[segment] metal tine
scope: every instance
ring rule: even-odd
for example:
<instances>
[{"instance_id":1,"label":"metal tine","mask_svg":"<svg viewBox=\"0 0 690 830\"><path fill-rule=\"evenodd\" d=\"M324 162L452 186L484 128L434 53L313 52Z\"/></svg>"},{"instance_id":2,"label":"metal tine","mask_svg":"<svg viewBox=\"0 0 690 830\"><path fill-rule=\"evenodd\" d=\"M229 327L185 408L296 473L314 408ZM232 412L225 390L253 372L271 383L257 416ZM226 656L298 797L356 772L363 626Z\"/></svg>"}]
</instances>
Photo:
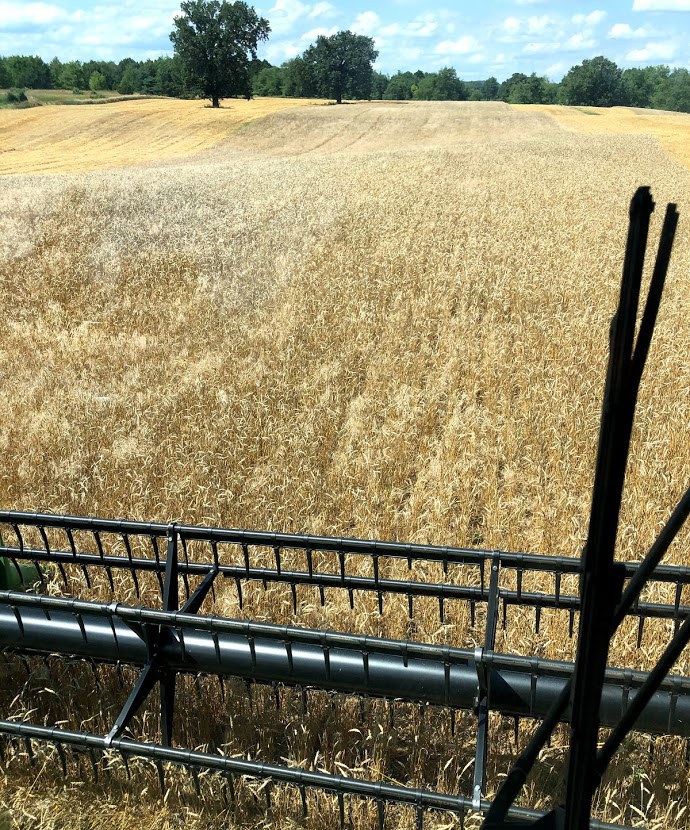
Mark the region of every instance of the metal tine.
<instances>
[{"instance_id":1,"label":"metal tine","mask_svg":"<svg viewBox=\"0 0 690 830\"><path fill-rule=\"evenodd\" d=\"M103 687L99 677L98 670L97 666L94 660L90 660L89 662L95 682L97 690L102 693Z\"/></svg>"},{"instance_id":2,"label":"metal tine","mask_svg":"<svg viewBox=\"0 0 690 830\"><path fill-rule=\"evenodd\" d=\"M569 638L572 639L574 635L574 623L575 613L573 609L570 609L569 614Z\"/></svg>"},{"instance_id":3,"label":"metal tine","mask_svg":"<svg viewBox=\"0 0 690 830\"><path fill-rule=\"evenodd\" d=\"M638 627L637 646L638 650L641 646L645 619L641 614L638 620Z\"/></svg>"},{"instance_id":4,"label":"metal tine","mask_svg":"<svg viewBox=\"0 0 690 830\"><path fill-rule=\"evenodd\" d=\"M476 621L476 601L472 599L469 601L470 603L471 627L475 627Z\"/></svg>"},{"instance_id":5,"label":"metal tine","mask_svg":"<svg viewBox=\"0 0 690 830\"><path fill-rule=\"evenodd\" d=\"M180 574L182 578L185 590L186 600L189 600L191 594L187 570L185 569ZM184 537L177 535L181 543L184 556L185 562L188 566L189 561L186 540ZM179 574L179 568L178 571Z\"/></svg>"},{"instance_id":6,"label":"metal tine","mask_svg":"<svg viewBox=\"0 0 690 830\"><path fill-rule=\"evenodd\" d=\"M416 808L416 830L423 830L424 816L424 808L420 803Z\"/></svg>"},{"instance_id":7,"label":"metal tine","mask_svg":"<svg viewBox=\"0 0 690 830\"><path fill-rule=\"evenodd\" d=\"M503 601L502 622L502 629L506 631L507 625L507 603L504 597Z\"/></svg>"},{"instance_id":8,"label":"metal tine","mask_svg":"<svg viewBox=\"0 0 690 830\"><path fill-rule=\"evenodd\" d=\"M160 789L161 793L161 797L164 798L166 790L164 768L162 763L158 758L155 762L157 770Z\"/></svg>"},{"instance_id":9,"label":"metal tine","mask_svg":"<svg viewBox=\"0 0 690 830\"><path fill-rule=\"evenodd\" d=\"M676 584L675 598L674 605L674 635L677 634L680 622L679 615L679 610L682 594L683 585L680 582Z\"/></svg>"},{"instance_id":10,"label":"metal tine","mask_svg":"<svg viewBox=\"0 0 690 830\"><path fill-rule=\"evenodd\" d=\"M350 609L353 610L354 608L354 592L352 588L348 589L348 590Z\"/></svg>"},{"instance_id":11,"label":"metal tine","mask_svg":"<svg viewBox=\"0 0 690 830\"><path fill-rule=\"evenodd\" d=\"M281 556L280 547L274 546L273 550L275 559L276 566L276 570L279 576L281 573Z\"/></svg>"},{"instance_id":12,"label":"metal tine","mask_svg":"<svg viewBox=\"0 0 690 830\"><path fill-rule=\"evenodd\" d=\"M337 794L339 813L340 826L341 830L344 830L345 826L345 817L344 800L344 796L342 792L338 792ZM687 745L690 747L690 740Z\"/></svg>"},{"instance_id":13,"label":"metal tine","mask_svg":"<svg viewBox=\"0 0 690 830\"><path fill-rule=\"evenodd\" d=\"M518 716L514 716L514 739L516 750L519 742L519 726L520 720Z\"/></svg>"},{"instance_id":14,"label":"metal tine","mask_svg":"<svg viewBox=\"0 0 690 830\"><path fill-rule=\"evenodd\" d=\"M26 736L23 739L26 750L32 767L36 766L35 765L35 756L32 748L31 741L30 737Z\"/></svg>"},{"instance_id":15,"label":"metal tine","mask_svg":"<svg viewBox=\"0 0 690 830\"><path fill-rule=\"evenodd\" d=\"M252 683L250 679L246 678L244 681L249 707L250 714L254 713L253 712L253 700Z\"/></svg>"},{"instance_id":16,"label":"metal tine","mask_svg":"<svg viewBox=\"0 0 690 830\"><path fill-rule=\"evenodd\" d=\"M291 583L290 587L291 587L292 600L293 608L293 615L297 616L297 594L296 587L295 583Z\"/></svg>"},{"instance_id":17,"label":"metal tine","mask_svg":"<svg viewBox=\"0 0 690 830\"><path fill-rule=\"evenodd\" d=\"M281 705L279 685L278 683L272 683L274 695L275 706L276 712L281 712Z\"/></svg>"},{"instance_id":18,"label":"metal tine","mask_svg":"<svg viewBox=\"0 0 690 830\"><path fill-rule=\"evenodd\" d=\"M157 567L156 574L158 580L160 593L161 593L161 598L163 597L164 589L163 581L161 571L159 550L157 537L151 535L150 539L151 539L154 555Z\"/></svg>"},{"instance_id":19,"label":"metal tine","mask_svg":"<svg viewBox=\"0 0 690 830\"><path fill-rule=\"evenodd\" d=\"M59 757L62 769L63 779L67 780L67 759L66 754L64 748L60 742L55 742L55 747Z\"/></svg>"},{"instance_id":20,"label":"metal tine","mask_svg":"<svg viewBox=\"0 0 690 830\"><path fill-rule=\"evenodd\" d=\"M685 759L686 767L690 767L690 739L686 739L685 744Z\"/></svg>"},{"instance_id":21,"label":"metal tine","mask_svg":"<svg viewBox=\"0 0 690 830\"><path fill-rule=\"evenodd\" d=\"M378 830L384 830L385 818L385 803L383 799L379 798L377 800L377 810L378 826Z\"/></svg>"},{"instance_id":22,"label":"metal tine","mask_svg":"<svg viewBox=\"0 0 690 830\"><path fill-rule=\"evenodd\" d=\"M248 544L242 543L241 547L242 549L244 561L246 578L249 578L250 572L250 561ZM212 547L214 550L216 558L217 556L217 544L214 540L212 543Z\"/></svg>"},{"instance_id":23,"label":"metal tine","mask_svg":"<svg viewBox=\"0 0 690 830\"><path fill-rule=\"evenodd\" d=\"M88 753L91 762L94 781L94 785L99 783L98 765L98 761L93 747L89 747Z\"/></svg>"},{"instance_id":24,"label":"metal tine","mask_svg":"<svg viewBox=\"0 0 690 830\"><path fill-rule=\"evenodd\" d=\"M323 585L319 585L320 603L322 608L325 607L325 594L324 587ZM265 579L264 581L264 590L266 586L266 584Z\"/></svg>"},{"instance_id":25,"label":"metal tine","mask_svg":"<svg viewBox=\"0 0 690 830\"><path fill-rule=\"evenodd\" d=\"M194 681L194 685L196 693L198 699L201 700L202 692L200 682L200 675L195 673L193 676Z\"/></svg>"},{"instance_id":26,"label":"metal tine","mask_svg":"<svg viewBox=\"0 0 690 830\"><path fill-rule=\"evenodd\" d=\"M134 583L135 593L137 598L140 598L140 589L136 571L132 563L132 553L128 534L124 533L120 533L124 543L128 559L131 566L129 570ZM162 595L162 583L160 575L158 571L159 583L161 586L161 597Z\"/></svg>"},{"instance_id":27,"label":"metal tine","mask_svg":"<svg viewBox=\"0 0 690 830\"><path fill-rule=\"evenodd\" d=\"M535 632L538 634L540 630L541 618L541 612L542 610L540 606L535 606Z\"/></svg>"},{"instance_id":28,"label":"metal tine","mask_svg":"<svg viewBox=\"0 0 690 830\"><path fill-rule=\"evenodd\" d=\"M272 809L271 794L271 789L272 785L270 780L267 781L264 787L264 791L266 802L266 809L267 813L270 813Z\"/></svg>"},{"instance_id":29,"label":"metal tine","mask_svg":"<svg viewBox=\"0 0 690 830\"><path fill-rule=\"evenodd\" d=\"M304 715L308 714L308 702L307 687L300 687L301 693L302 709Z\"/></svg>"},{"instance_id":30,"label":"metal tine","mask_svg":"<svg viewBox=\"0 0 690 830\"><path fill-rule=\"evenodd\" d=\"M236 795L233 775L229 772L225 772L224 776L227 783L227 790L230 793L230 803L234 806L236 803ZM227 803L227 796L224 797ZM224 793L226 789L224 786Z\"/></svg>"},{"instance_id":31,"label":"metal tine","mask_svg":"<svg viewBox=\"0 0 690 830\"><path fill-rule=\"evenodd\" d=\"M198 774L198 770L193 766L186 767L187 768L193 780L197 797L200 798L201 796L201 791L199 778Z\"/></svg>"},{"instance_id":32,"label":"metal tine","mask_svg":"<svg viewBox=\"0 0 690 830\"><path fill-rule=\"evenodd\" d=\"M221 675L217 675L217 678L219 683L221 696L221 699L224 703L225 699L225 686L223 677Z\"/></svg>"},{"instance_id":33,"label":"metal tine","mask_svg":"<svg viewBox=\"0 0 690 830\"><path fill-rule=\"evenodd\" d=\"M243 599L242 588L240 579L237 577L235 578L236 592L237 590L239 609L242 610L243 608Z\"/></svg>"},{"instance_id":34,"label":"metal tine","mask_svg":"<svg viewBox=\"0 0 690 830\"><path fill-rule=\"evenodd\" d=\"M345 559L345 553L340 551L338 555L340 570L341 584L345 585L344 584L346 572Z\"/></svg>"},{"instance_id":35,"label":"metal tine","mask_svg":"<svg viewBox=\"0 0 690 830\"><path fill-rule=\"evenodd\" d=\"M299 785L302 807L302 816L305 820L308 816L308 808L306 788L303 784Z\"/></svg>"},{"instance_id":36,"label":"metal tine","mask_svg":"<svg viewBox=\"0 0 690 830\"><path fill-rule=\"evenodd\" d=\"M413 596L409 593L407 597L408 599L408 616L411 620L412 619L414 615L413 600Z\"/></svg>"},{"instance_id":37,"label":"metal tine","mask_svg":"<svg viewBox=\"0 0 690 830\"><path fill-rule=\"evenodd\" d=\"M443 624L445 620L444 617L444 598L441 594L438 598L439 606L439 613L440 623Z\"/></svg>"},{"instance_id":38,"label":"metal tine","mask_svg":"<svg viewBox=\"0 0 690 830\"><path fill-rule=\"evenodd\" d=\"M313 551L307 548L305 551L306 555L307 564L310 580L313 576Z\"/></svg>"}]
</instances>

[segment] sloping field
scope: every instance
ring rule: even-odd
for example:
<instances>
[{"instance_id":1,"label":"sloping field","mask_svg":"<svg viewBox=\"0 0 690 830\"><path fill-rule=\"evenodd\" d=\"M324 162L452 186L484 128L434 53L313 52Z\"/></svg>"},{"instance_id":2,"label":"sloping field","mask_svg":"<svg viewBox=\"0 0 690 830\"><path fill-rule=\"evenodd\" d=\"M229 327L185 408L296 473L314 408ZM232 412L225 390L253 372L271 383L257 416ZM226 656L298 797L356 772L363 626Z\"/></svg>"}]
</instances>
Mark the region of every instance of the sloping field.
<instances>
[{"instance_id":1,"label":"sloping field","mask_svg":"<svg viewBox=\"0 0 690 830\"><path fill-rule=\"evenodd\" d=\"M0 446L0 503L24 509L347 535L578 555L585 539L610 320L619 286L629 199L638 184L652 184L657 201L678 200L681 212L679 236L639 406L621 528L619 556L641 558L690 479L690 314L690 174L650 135L588 134L566 129L546 114L482 104L382 105L291 109L255 123L190 159L83 174L6 176L0 179L0 296L2 303ZM400 714L391 729L384 707L370 702L361 722L357 702L334 709L328 700L316 699L305 716L297 703L276 713L269 691L219 697L217 687L203 683L198 698L191 683L179 703L190 727L180 738L199 746L214 739L234 753L457 792L470 789L468 726L451 735L448 719L432 712ZM232 816L221 803L158 801L154 774L147 790L116 777L111 784L61 783L56 772L37 773L28 763L14 762L0 777L0 798L15 807L25 827L211 828ZM345 597L306 597L304 612L293 617L289 595L257 585L218 613L428 641L476 645L468 607L448 608L444 625L430 602L409 622L405 598L387 598L383 617L365 600L350 608ZM663 738L651 762L647 738L629 740L596 808L603 819L674 830L687 827L690 790L682 741ZM544 614L539 635L528 611L515 610L496 649L555 658L573 654L564 616ZM28 681L20 668L3 668L11 682L0 684L0 713L15 717L35 706L41 716L78 727L78 717L37 677ZM671 634L664 621L654 621L639 652L632 627L614 639L612 660L619 665L645 667ZM111 682L96 690L89 670L64 678L93 708L98 729L117 711ZM564 755L557 739L543 754L525 801L540 806L536 792L554 794ZM511 723L496 722L489 765L492 789L515 751ZM292 826L300 808L275 792L271 826ZM217 139L224 114L199 108L192 121ZM325 828L338 813L320 801L302 827ZM241 801L245 826L266 826L249 795ZM117 109L83 108L91 118L113 112L126 148L128 131ZM669 560L689 562L687 531L670 550ZM353 819L356 830L377 826L357 807ZM179 146L196 147L194 136L178 124ZM424 827L448 826L449 818L429 816ZM156 718L148 712L141 727L145 735ZM652 236L658 235L662 210L656 210ZM523 724L519 740L523 746L532 727ZM418 578L439 578L431 565ZM408 815L393 827L414 827ZM211 734L209 711L221 726Z\"/></svg>"},{"instance_id":2,"label":"sloping field","mask_svg":"<svg viewBox=\"0 0 690 830\"><path fill-rule=\"evenodd\" d=\"M214 110L201 101L185 101L173 99L151 99L117 102L99 106L41 107L24 110L0 110L0 174L15 173L47 173L87 171L150 163L189 156L214 146L247 122L286 108L305 105L304 101L282 99L226 100L221 108Z\"/></svg>"},{"instance_id":3,"label":"sloping field","mask_svg":"<svg viewBox=\"0 0 690 830\"><path fill-rule=\"evenodd\" d=\"M686 167L690 168L690 114L623 107L604 108L590 107L570 107L550 105L517 105L516 109L523 112L548 114L568 129L595 135L649 135L659 140L663 148L667 151Z\"/></svg>"}]
</instances>

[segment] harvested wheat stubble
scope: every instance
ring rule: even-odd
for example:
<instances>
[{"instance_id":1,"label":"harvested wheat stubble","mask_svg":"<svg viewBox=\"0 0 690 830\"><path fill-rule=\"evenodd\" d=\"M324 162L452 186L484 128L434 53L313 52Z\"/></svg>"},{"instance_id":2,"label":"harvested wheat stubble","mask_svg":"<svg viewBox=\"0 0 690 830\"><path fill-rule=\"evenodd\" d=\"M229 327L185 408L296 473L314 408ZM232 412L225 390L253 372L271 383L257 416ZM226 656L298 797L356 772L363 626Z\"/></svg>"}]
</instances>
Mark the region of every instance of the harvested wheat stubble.
<instances>
[{"instance_id":1,"label":"harvested wheat stubble","mask_svg":"<svg viewBox=\"0 0 690 830\"><path fill-rule=\"evenodd\" d=\"M689 174L649 136L585 135L565 130L550 118L493 104L315 107L280 113L254 124L205 153L181 162L80 175L4 177L0 183L0 282L3 316L0 368L3 381L1 503L26 509L359 536L578 555L585 539L610 317L617 297L630 193L641 183L652 183L656 202L679 201L681 224L635 425L618 555L629 560L642 556L690 477L690 388L688 298L690 247ZM294 700L276 717L267 692L251 705L239 691L229 706L209 684L199 703L190 688L179 704L189 723L178 736L192 745L213 740L211 709L230 751L383 777L451 792L469 787L467 730L451 738L446 717L422 730L415 711L393 732L377 703L361 724L356 700L336 718L328 700L317 700L303 719ZM164 808L155 799L155 774L144 799L124 782L95 789L42 777L45 798L32 789L35 770L11 765L0 796L48 826L99 826L105 814L113 826L172 827L176 796ZM645 739L631 739L597 805L598 818L670 828L687 827L688 781L681 743L665 738L651 765ZM411 628L404 599L387 601L384 617L363 600L350 612L346 597L328 597L325 609L305 596L296 624L471 645L482 629L470 630L468 609L458 607L440 627L436 607L421 605ZM545 615L539 636L526 612L512 611L497 648L554 658L572 653L565 618ZM84 669L62 707L49 693L3 700L3 712L15 715L38 700L48 722L94 715L91 673ZM632 627L615 638L611 662L644 669L670 634L662 622L645 634L644 649L637 652ZM526 803L545 806L562 763L562 741L553 742L527 791ZM291 620L289 594L250 592L242 613L261 619ZM497 726L490 761L491 788L514 752L511 725ZM213 809L193 805L184 814L187 826L218 826ZM286 825L300 813L275 795L273 823ZM669 561L687 562L687 531L669 552ZM311 810L308 827L328 826L331 807ZM355 813L356 827L374 826L375 818ZM247 799L246 821L261 825ZM218 612L240 614L230 600ZM430 565L418 578L439 577ZM94 722L104 729L109 709Z\"/></svg>"}]
</instances>

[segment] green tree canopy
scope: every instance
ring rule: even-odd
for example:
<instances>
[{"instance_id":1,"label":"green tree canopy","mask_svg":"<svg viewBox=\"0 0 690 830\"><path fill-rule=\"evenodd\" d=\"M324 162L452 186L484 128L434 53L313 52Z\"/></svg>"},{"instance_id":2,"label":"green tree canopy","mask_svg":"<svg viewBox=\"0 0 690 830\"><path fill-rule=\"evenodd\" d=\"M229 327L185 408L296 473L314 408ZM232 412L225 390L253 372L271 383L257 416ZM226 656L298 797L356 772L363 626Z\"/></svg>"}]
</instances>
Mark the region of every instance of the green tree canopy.
<instances>
[{"instance_id":1,"label":"green tree canopy","mask_svg":"<svg viewBox=\"0 0 690 830\"><path fill-rule=\"evenodd\" d=\"M334 97L340 105L344 96L355 98L366 99L370 97L373 71L372 64L378 56L373 39L350 31L341 31L329 37L320 34L315 43L304 52L303 59L311 68L321 94Z\"/></svg>"},{"instance_id":2,"label":"green tree canopy","mask_svg":"<svg viewBox=\"0 0 690 830\"><path fill-rule=\"evenodd\" d=\"M654 108L683 112L690 112L690 72L684 68L678 68L669 73L660 83L653 100Z\"/></svg>"},{"instance_id":3,"label":"green tree canopy","mask_svg":"<svg viewBox=\"0 0 690 830\"><path fill-rule=\"evenodd\" d=\"M397 74L392 76L389 80L383 95L384 100L408 100L412 98L412 86L416 84L417 80L411 72L402 73L398 72Z\"/></svg>"},{"instance_id":4,"label":"green tree canopy","mask_svg":"<svg viewBox=\"0 0 690 830\"><path fill-rule=\"evenodd\" d=\"M499 99L500 88L500 84L494 76L493 76L482 82L482 95L484 100L493 101Z\"/></svg>"},{"instance_id":5,"label":"green tree canopy","mask_svg":"<svg viewBox=\"0 0 690 830\"><path fill-rule=\"evenodd\" d=\"M4 59L4 66L10 78L10 85L15 87L39 89L50 88L51 83L49 66L39 56L10 56Z\"/></svg>"},{"instance_id":6,"label":"green tree canopy","mask_svg":"<svg viewBox=\"0 0 690 830\"><path fill-rule=\"evenodd\" d=\"M437 73L429 73L419 80L413 97L418 100L433 100L437 101L448 100L468 100L469 92L464 82L457 77L456 70L448 67L442 69Z\"/></svg>"},{"instance_id":7,"label":"green tree canopy","mask_svg":"<svg viewBox=\"0 0 690 830\"><path fill-rule=\"evenodd\" d=\"M89 82L89 88L94 92L106 89L107 87L107 80L105 75L96 70L90 75Z\"/></svg>"},{"instance_id":8,"label":"green tree canopy","mask_svg":"<svg viewBox=\"0 0 690 830\"><path fill-rule=\"evenodd\" d=\"M81 89L85 88L87 84L82 65L80 61L71 61L63 64L58 77L58 83L60 88L67 89Z\"/></svg>"},{"instance_id":9,"label":"green tree canopy","mask_svg":"<svg viewBox=\"0 0 690 830\"><path fill-rule=\"evenodd\" d=\"M562 81L562 90L563 102L568 105L597 106L607 107L621 105L625 103L622 78L622 72L616 64L602 56L599 56L572 67Z\"/></svg>"},{"instance_id":10,"label":"green tree canopy","mask_svg":"<svg viewBox=\"0 0 690 830\"><path fill-rule=\"evenodd\" d=\"M184 0L181 4L182 15L175 18L174 29L170 35L176 54L180 60L185 82L188 88L201 94L210 99L213 107L218 107L221 98L237 95L247 95L250 90L250 78L249 67L250 59L256 59L256 51L259 42L267 39L270 28L267 20L257 16L255 10L243 2L228 2L224 0Z\"/></svg>"},{"instance_id":11,"label":"green tree canopy","mask_svg":"<svg viewBox=\"0 0 690 830\"><path fill-rule=\"evenodd\" d=\"M254 94L259 96L278 97L283 95L284 70L278 67L263 67L254 77L252 87Z\"/></svg>"}]
</instances>

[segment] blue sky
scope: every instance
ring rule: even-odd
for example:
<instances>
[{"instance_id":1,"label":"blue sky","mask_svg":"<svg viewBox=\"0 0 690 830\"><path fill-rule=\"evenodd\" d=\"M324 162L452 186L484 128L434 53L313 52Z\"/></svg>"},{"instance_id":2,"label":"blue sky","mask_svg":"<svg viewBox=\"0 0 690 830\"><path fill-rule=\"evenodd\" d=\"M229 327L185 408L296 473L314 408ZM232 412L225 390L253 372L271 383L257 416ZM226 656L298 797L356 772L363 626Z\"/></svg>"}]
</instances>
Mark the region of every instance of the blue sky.
<instances>
[{"instance_id":1,"label":"blue sky","mask_svg":"<svg viewBox=\"0 0 690 830\"><path fill-rule=\"evenodd\" d=\"M540 0L504 0L482 3L460 1L424 5L415 0L367 0L345 3L334 0L262 0L254 4L258 12L269 20L272 31L269 42L261 47L261 56L277 64L300 53L316 36L347 28L374 37L380 55L375 67L388 73L406 69L432 70L453 65L465 79L495 76L501 80L516 71L544 73L557 81L570 66L602 53L624 67L663 63L690 68L690 0L619 0L587 2ZM139 59L171 53L168 35L180 0L28 0L0 0L0 54L39 54L45 59L118 59L129 56Z\"/></svg>"}]
</instances>

